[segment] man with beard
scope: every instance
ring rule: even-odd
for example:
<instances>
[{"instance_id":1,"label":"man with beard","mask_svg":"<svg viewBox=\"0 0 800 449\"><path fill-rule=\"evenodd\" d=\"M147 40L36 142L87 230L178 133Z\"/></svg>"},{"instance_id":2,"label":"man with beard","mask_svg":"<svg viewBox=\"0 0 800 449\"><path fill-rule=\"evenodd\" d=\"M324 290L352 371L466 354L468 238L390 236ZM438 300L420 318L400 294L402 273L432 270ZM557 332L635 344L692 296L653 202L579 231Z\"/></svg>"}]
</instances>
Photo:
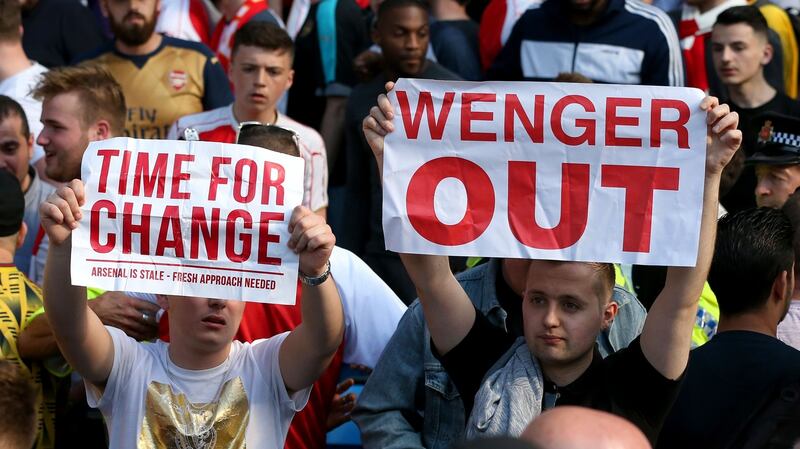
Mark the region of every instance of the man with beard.
<instances>
[{"instance_id":1,"label":"man with beard","mask_svg":"<svg viewBox=\"0 0 800 449\"><path fill-rule=\"evenodd\" d=\"M677 35L667 15L658 9L634 0L546 0L540 7L526 11L515 25L506 43L487 73L487 79L514 80L537 80L552 81L562 72L580 73L598 83L683 86L682 62Z\"/></svg>"},{"instance_id":2,"label":"man with beard","mask_svg":"<svg viewBox=\"0 0 800 449\"><path fill-rule=\"evenodd\" d=\"M109 71L123 89L127 104L125 135L130 137L164 139L171 124L181 116L227 105L233 101L227 78L217 59L206 46L197 43L168 37L154 32L160 7L160 0L103 0L101 4L115 36L115 41L101 47L88 57L86 63L100 65Z\"/></svg>"},{"instance_id":3,"label":"man with beard","mask_svg":"<svg viewBox=\"0 0 800 449\"><path fill-rule=\"evenodd\" d=\"M447 80L458 80L458 76L439 65L425 58L429 42L429 12L425 3L420 0L385 0L378 9L376 26L373 31L373 41L381 47L384 58L384 70L371 81L355 86L348 100L345 122L345 154L347 169L346 201L348 212L335 231L339 245L356 253L385 281L404 302L409 303L416 297L416 292L397 254L385 250L384 238L381 220L382 193L379 175L361 129L361 121L374 103L374 99L382 92L387 81L395 81L400 77Z\"/></svg>"}]
</instances>

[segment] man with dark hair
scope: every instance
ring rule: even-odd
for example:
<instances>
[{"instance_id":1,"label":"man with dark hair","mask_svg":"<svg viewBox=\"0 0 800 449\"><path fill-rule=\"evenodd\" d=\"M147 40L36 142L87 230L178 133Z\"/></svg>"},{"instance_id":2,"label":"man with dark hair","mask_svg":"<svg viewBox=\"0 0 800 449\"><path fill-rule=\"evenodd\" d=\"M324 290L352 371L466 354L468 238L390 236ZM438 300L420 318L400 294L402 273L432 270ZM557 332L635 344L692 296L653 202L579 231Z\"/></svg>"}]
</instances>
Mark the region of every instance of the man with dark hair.
<instances>
[{"instance_id":1,"label":"man with dark hair","mask_svg":"<svg viewBox=\"0 0 800 449\"><path fill-rule=\"evenodd\" d=\"M773 112L793 116L800 115L800 103L790 98L770 85L765 78L764 68L772 60L775 50L768 40L769 29L765 18L756 6L735 6L727 9L718 15L710 36L712 60L718 78L727 89L730 108L740 114L740 128L743 133L743 144L734 160L726 170L726 174L738 179L729 192L722 197L721 201L728 211L736 211L755 206L753 192L756 186L756 177L752 167L743 167L743 160L757 151L757 137L762 123L755 118L766 112Z\"/></svg>"},{"instance_id":2,"label":"man with dark hair","mask_svg":"<svg viewBox=\"0 0 800 449\"><path fill-rule=\"evenodd\" d=\"M425 318L437 356L458 388L468 416L465 434L467 438L503 435L519 435L528 423L542 411L560 405L578 405L611 412L630 420L653 442L657 439L662 424L678 392L686 367L697 304L711 260L716 223L718 191L721 172L741 143L741 133L736 129L738 116L711 96L702 101L700 108L707 112L708 136L703 203L697 262L694 267L670 267L665 287L651 308L640 336L627 347L603 359L594 347L599 333L610 325L619 308L611 299L614 281L612 264L534 260L528 268L522 306L524 337L516 338L492 325L475 307L450 270L447 256L402 254L403 263L419 292ZM385 135L393 131L394 108L384 93L362 123L365 136L382 173ZM393 88L393 83L386 83L386 90Z\"/></svg>"},{"instance_id":3,"label":"man with dark hair","mask_svg":"<svg viewBox=\"0 0 800 449\"><path fill-rule=\"evenodd\" d=\"M41 114L41 102L37 101L31 96L30 91L35 85L42 73L47 72L46 68L37 62L29 60L22 45L22 34L20 4L18 0L0 0L0 95L6 95L19 103L22 107L28 120L26 125L34 135L34 140L42 128L39 118ZM32 162L41 176L44 172L43 148L34 142L33 148Z\"/></svg>"},{"instance_id":4,"label":"man with dark hair","mask_svg":"<svg viewBox=\"0 0 800 449\"><path fill-rule=\"evenodd\" d=\"M347 248L361 257L375 272L379 274L403 301L410 303L416 296L416 291L397 254L386 250L381 219L382 193L379 175L361 129L361 122L387 81L394 81L401 77L448 80L458 80L458 76L439 65L426 59L430 33L428 6L420 0L386 0L379 7L376 26L373 31L373 41L381 47L384 63L383 71L370 81L355 86L348 100L345 127L345 154L347 169L346 196L340 204L346 205L340 216L331 218L340 246Z\"/></svg>"},{"instance_id":5,"label":"man with dark hair","mask_svg":"<svg viewBox=\"0 0 800 449\"><path fill-rule=\"evenodd\" d=\"M677 35L666 14L654 7L634 0L547 0L538 7L527 10L516 23L506 43L487 73L487 79L514 80L552 80L563 72L579 72L596 82L604 83L683 86L682 64Z\"/></svg>"},{"instance_id":6,"label":"man with dark hair","mask_svg":"<svg viewBox=\"0 0 800 449\"><path fill-rule=\"evenodd\" d=\"M38 211L39 204L45 200L47 196L56 189L53 185L43 182L31 165L34 137L28 127L28 121L24 110L16 101L4 95L0 95L0 169L12 173L18 180L25 196L25 210L24 221L29 231L26 236L23 244L15 254L14 261L17 268L38 284L42 284L48 245L48 241L41 228Z\"/></svg>"},{"instance_id":7,"label":"man with dark hair","mask_svg":"<svg viewBox=\"0 0 800 449\"><path fill-rule=\"evenodd\" d=\"M0 448L7 449L30 449L36 440L36 427L37 423L36 414L36 391L29 376L24 373L22 368L7 360L0 360L0 416L4 416L0 424Z\"/></svg>"},{"instance_id":8,"label":"man with dark hair","mask_svg":"<svg viewBox=\"0 0 800 449\"><path fill-rule=\"evenodd\" d=\"M34 353L35 349L22 336L34 319L36 312L42 305L42 291L13 265L14 253L24 241L27 229L23 221L25 202L19 183L12 173L0 169L0 360L6 360L14 364L27 378L35 380L38 392L31 398L29 393L14 393L3 390L0 394L0 422L7 427L13 419L21 428L7 428L0 432L0 447L5 447L3 443L35 440L37 449L49 449L54 447L55 427L54 415L56 395L54 382L42 362L44 358ZM24 400L30 404L16 404L18 416L10 410L7 401ZM7 387L9 372L0 375L0 385ZM31 418L40 430L30 424ZM25 449L32 448L29 442Z\"/></svg>"},{"instance_id":9,"label":"man with dark hair","mask_svg":"<svg viewBox=\"0 0 800 449\"><path fill-rule=\"evenodd\" d=\"M757 136L756 151L744 162L748 165L754 166L757 182L755 189L755 199L758 206L763 207L781 208L787 200L800 186L800 118L773 113L765 113L753 120L761 125Z\"/></svg>"},{"instance_id":10,"label":"man with dark hair","mask_svg":"<svg viewBox=\"0 0 800 449\"><path fill-rule=\"evenodd\" d=\"M743 210L726 216L719 221L717 240L708 280L718 299L721 314L718 333L705 345L691 352L688 369L690 373L666 422L657 448L726 448L766 397L788 382L800 380L800 352L775 339L778 324L786 314L795 281L794 273L793 228L783 211L767 208Z\"/></svg>"},{"instance_id":11,"label":"man with dark hair","mask_svg":"<svg viewBox=\"0 0 800 449\"><path fill-rule=\"evenodd\" d=\"M294 54L294 45L288 34L277 25L260 21L250 21L237 31L234 40L229 71L229 78L236 94L232 104L205 112L181 117L170 129L167 139L177 139L188 127L197 130L200 140L228 143L234 143L240 123L251 121L274 125L294 131L300 138L300 153L304 160L307 172L312 175L305 178L303 205L324 216L328 205L327 188L327 162L325 146L319 133L279 112L276 104L293 83L294 73L291 67Z\"/></svg>"},{"instance_id":12,"label":"man with dark hair","mask_svg":"<svg viewBox=\"0 0 800 449\"><path fill-rule=\"evenodd\" d=\"M137 138L164 139L173 122L184 115L217 108L230 103L232 96L224 71L213 53L203 44L164 36L155 32L160 4L159 0L101 0L101 6L115 36L115 40L82 57L78 62L105 67L122 87L128 106L125 127L125 136Z\"/></svg>"}]
</instances>

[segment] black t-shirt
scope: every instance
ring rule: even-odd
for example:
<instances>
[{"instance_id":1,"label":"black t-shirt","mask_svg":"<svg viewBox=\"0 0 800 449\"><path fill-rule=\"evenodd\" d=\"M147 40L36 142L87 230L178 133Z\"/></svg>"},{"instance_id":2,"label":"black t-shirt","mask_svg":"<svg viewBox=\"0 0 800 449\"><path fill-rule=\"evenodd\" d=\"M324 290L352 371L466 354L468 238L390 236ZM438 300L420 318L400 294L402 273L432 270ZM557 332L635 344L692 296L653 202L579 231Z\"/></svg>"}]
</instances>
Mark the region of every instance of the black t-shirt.
<instances>
[{"instance_id":1,"label":"black t-shirt","mask_svg":"<svg viewBox=\"0 0 800 449\"><path fill-rule=\"evenodd\" d=\"M68 65L77 57L98 47L104 42L100 27L91 12L77 1L73 0L40 0L31 10L23 11L22 17L24 31L22 39L22 44L28 58L50 68Z\"/></svg>"},{"instance_id":2,"label":"black t-shirt","mask_svg":"<svg viewBox=\"0 0 800 449\"><path fill-rule=\"evenodd\" d=\"M732 111L739 113L739 127L743 135L743 142L741 150L749 157L756 152L757 137L763 123L756 120L757 116L766 112L774 112L795 117L800 116L800 102L794 100L781 92L777 92L773 99L763 105L756 108L743 108L737 105L732 101L727 101ZM756 177L753 166L745 166L738 180L731 190L720 199L723 206L730 212L756 207L755 198Z\"/></svg>"},{"instance_id":3,"label":"black t-shirt","mask_svg":"<svg viewBox=\"0 0 800 449\"><path fill-rule=\"evenodd\" d=\"M716 335L707 343L691 352L685 382L671 413L666 420L656 449L701 448L705 449L724 448L729 440L744 423L764 397L787 382L800 379L800 352L771 336L749 331L726 331Z\"/></svg>"},{"instance_id":4,"label":"black t-shirt","mask_svg":"<svg viewBox=\"0 0 800 449\"><path fill-rule=\"evenodd\" d=\"M643 355L638 336L629 346L603 359L596 348L590 366L580 377L568 385L560 387L545 379L545 395L543 406L576 405L609 412L625 418L637 425L653 444L657 440L662 425L679 391L681 380L670 380L661 375L647 360ZM476 310L476 319L468 335L452 350L439 358L460 393L468 416L472 409L474 397L488 371L514 343L516 338L493 326L480 312Z\"/></svg>"}]
</instances>

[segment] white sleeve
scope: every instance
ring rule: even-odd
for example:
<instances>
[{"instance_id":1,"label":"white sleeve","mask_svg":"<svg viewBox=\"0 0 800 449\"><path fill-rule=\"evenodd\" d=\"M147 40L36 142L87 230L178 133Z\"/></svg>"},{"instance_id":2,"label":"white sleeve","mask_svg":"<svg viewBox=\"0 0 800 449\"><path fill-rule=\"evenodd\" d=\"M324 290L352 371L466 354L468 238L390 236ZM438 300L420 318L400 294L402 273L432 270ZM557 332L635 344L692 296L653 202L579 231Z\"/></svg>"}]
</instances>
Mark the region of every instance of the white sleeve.
<instances>
[{"instance_id":1,"label":"white sleeve","mask_svg":"<svg viewBox=\"0 0 800 449\"><path fill-rule=\"evenodd\" d=\"M273 397L280 406L283 412L292 413L299 412L304 408L308 401L312 386L306 388L295 392L290 396L283 380L280 368L280 349L285 339L291 332L285 332L266 339L257 340L251 344L251 352L256 364L259 368L261 373L268 385Z\"/></svg>"},{"instance_id":2,"label":"white sleeve","mask_svg":"<svg viewBox=\"0 0 800 449\"><path fill-rule=\"evenodd\" d=\"M359 364L374 368L384 348L393 334L401 317L405 312L407 307L397 296L386 283L359 258L348 250L335 246L331 256L331 272L342 301L345 318L345 344L343 358L344 363Z\"/></svg>"},{"instance_id":3,"label":"white sleeve","mask_svg":"<svg viewBox=\"0 0 800 449\"><path fill-rule=\"evenodd\" d=\"M328 189L328 172L326 148L322 139L318 134L304 133L305 137L301 137L300 142L300 150L301 156L304 160L306 173L304 181L304 205L314 211L324 208L328 206L327 187Z\"/></svg>"},{"instance_id":4,"label":"white sleeve","mask_svg":"<svg viewBox=\"0 0 800 449\"><path fill-rule=\"evenodd\" d=\"M133 377L137 371L137 367L146 355L139 342L128 336L120 329L110 326L105 326L111 337L113 342L114 351L113 366L105 387L102 392L92 384L84 380L88 405L93 408L97 408L103 411L110 411L120 390L124 389L130 382L134 382Z\"/></svg>"}]
</instances>

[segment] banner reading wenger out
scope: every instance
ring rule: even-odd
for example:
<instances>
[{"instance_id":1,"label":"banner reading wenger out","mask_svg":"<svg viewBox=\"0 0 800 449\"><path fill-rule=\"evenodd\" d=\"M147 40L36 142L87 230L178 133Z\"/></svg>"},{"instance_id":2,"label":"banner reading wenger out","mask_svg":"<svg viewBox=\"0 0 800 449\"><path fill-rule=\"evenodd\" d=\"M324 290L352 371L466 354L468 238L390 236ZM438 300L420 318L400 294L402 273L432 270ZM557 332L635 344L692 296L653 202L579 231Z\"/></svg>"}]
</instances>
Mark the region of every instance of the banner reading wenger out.
<instances>
[{"instance_id":1,"label":"banner reading wenger out","mask_svg":"<svg viewBox=\"0 0 800 449\"><path fill-rule=\"evenodd\" d=\"M289 237L288 224L293 208L302 202L304 165L302 159L250 146L203 142L115 139L91 143L82 160L82 176L86 190L86 201L81 208L83 216L79 227L73 234L71 266L72 283L117 291L131 291L288 304L294 304L299 257L286 246Z\"/></svg>"},{"instance_id":2,"label":"banner reading wenger out","mask_svg":"<svg viewBox=\"0 0 800 449\"><path fill-rule=\"evenodd\" d=\"M699 106L704 94L696 89L661 87L519 82L467 83L401 79L389 96L395 109L394 130L385 140L383 223L387 248L399 252L692 266L696 263L703 193L706 144L705 114Z\"/></svg>"}]
</instances>

